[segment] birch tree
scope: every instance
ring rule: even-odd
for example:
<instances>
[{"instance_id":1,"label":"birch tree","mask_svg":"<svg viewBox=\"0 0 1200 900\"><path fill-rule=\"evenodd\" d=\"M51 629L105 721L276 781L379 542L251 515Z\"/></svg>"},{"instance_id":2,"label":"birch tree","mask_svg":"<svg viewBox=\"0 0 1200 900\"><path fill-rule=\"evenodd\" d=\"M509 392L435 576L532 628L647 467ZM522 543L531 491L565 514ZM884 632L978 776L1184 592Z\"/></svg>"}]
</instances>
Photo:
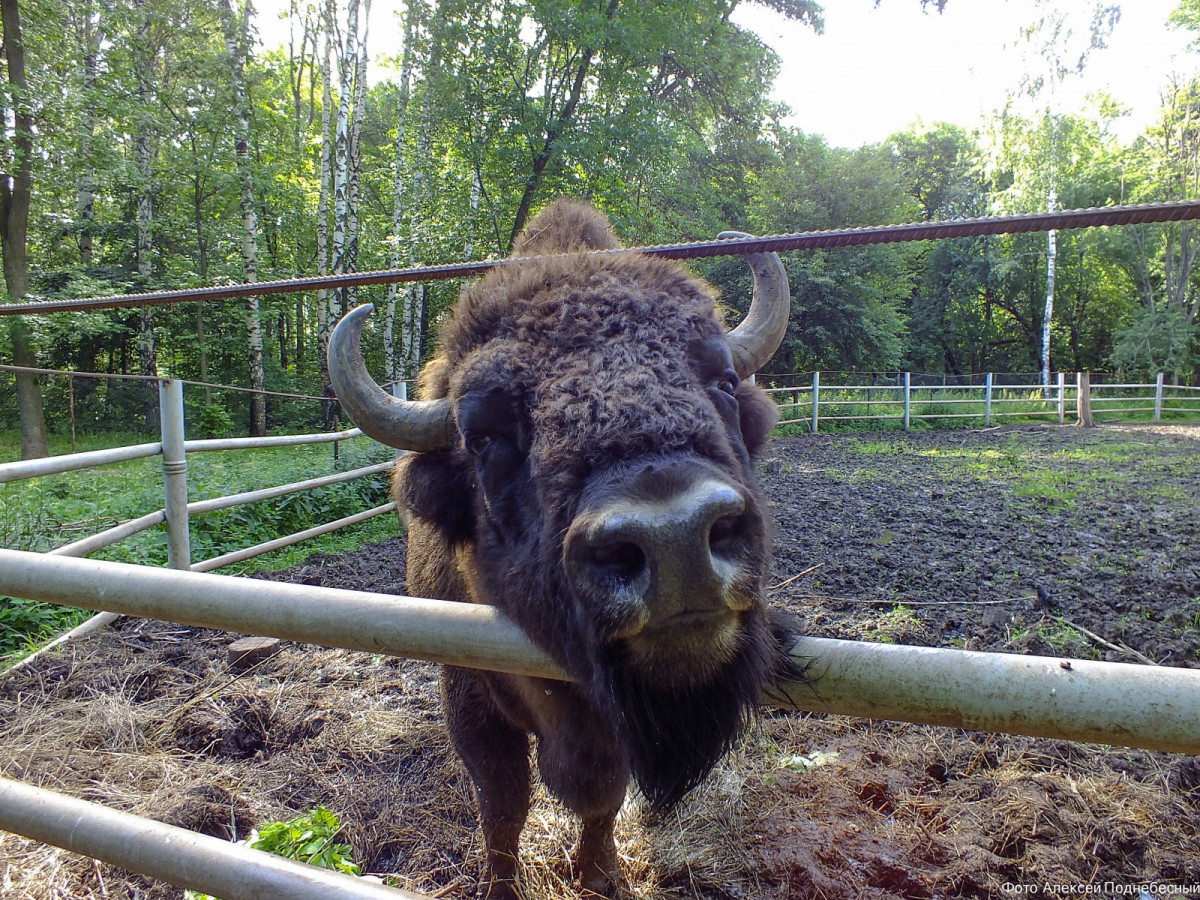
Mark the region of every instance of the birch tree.
<instances>
[{"instance_id":1,"label":"birch tree","mask_svg":"<svg viewBox=\"0 0 1200 900\"><path fill-rule=\"evenodd\" d=\"M135 8L138 15L137 36L134 45L134 66L136 77L136 93L139 118L136 141L136 154L138 179L137 208L137 233L135 255L137 271L143 285L148 284L153 276L153 234L154 220L153 197L153 136L152 129L154 97L153 72L152 19L146 0L135 0ZM139 374L146 376L157 376L157 354L152 307L143 307L139 312ZM157 407L152 397L147 402L147 425L154 427Z\"/></svg>"},{"instance_id":2,"label":"birch tree","mask_svg":"<svg viewBox=\"0 0 1200 900\"><path fill-rule=\"evenodd\" d=\"M332 255L332 271L335 275L353 271L352 249L350 242L351 208L352 190L351 183L354 154L353 142L354 118L357 113L355 101L359 67L359 21L361 5L360 0L349 0L345 33L340 49L338 107L334 141L333 205L334 209ZM344 288L331 292L330 319L335 321L344 313L350 295Z\"/></svg>"},{"instance_id":3,"label":"birch tree","mask_svg":"<svg viewBox=\"0 0 1200 900\"><path fill-rule=\"evenodd\" d=\"M239 183L242 224L241 251L244 283L257 283L258 229L252 163L250 156L250 110L246 93L244 71L250 19L253 11L250 0L244 0L240 29L229 0L220 0L226 51L229 63L235 114L235 149ZM259 296L255 295L246 299L246 325L251 393L250 398L250 429L252 437L266 435L266 410L263 339Z\"/></svg>"},{"instance_id":4,"label":"birch tree","mask_svg":"<svg viewBox=\"0 0 1200 900\"><path fill-rule=\"evenodd\" d=\"M79 149L80 169L76 208L78 234L77 239L81 263L85 266L92 265L95 209L95 168L93 149L96 124L96 109L92 101L96 99L96 87L99 77L100 46L103 39L100 12L92 2L88 0L81 8L72 8L70 12L83 68L83 103L79 133Z\"/></svg>"},{"instance_id":5,"label":"birch tree","mask_svg":"<svg viewBox=\"0 0 1200 900\"><path fill-rule=\"evenodd\" d=\"M323 13L325 35L321 71L321 77L323 88L321 126L320 176L316 231L317 259L318 275L329 275L329 221L334 149L331 132L333 103L332 96L332 53L335 12L334 0L326 0ZM318 352L323 386L329 384L327 351L332 322L332 291L322 287L316 294L318 321Z\"/></svg>"},{"instance_id":6,"label":"birch tree","mask_svg":"<svg viewBox=\"0 0 1200 900\"><path fill-rule=\"evenodd\" d=\"M392 217L389 253L389 266L398 269L412 262L411 243L406 237L407 203L406 182L410 168L407 124L416 51L415 44L418 14L421 7L419 0L410 0L405 9L400 80L398 87ZM395 348L396 313L401 286L394 282L387 286L384 338L385 372L389 380L412 378L411 359L406 353L403 373L398 370ZM406 298L412 296L411 287L405 287ZM407 397L407 384L401 389ZM410 301L406 300L406 311Z\"/></svg>"},{"instance_id":7,"label":"birch tree","mask_svg":"<svg viewBox=\"0 0 1200 900\"><path fill-rule=\"evenodd\" d=\"M1119 5L1093 2L1085 31L1077 29L1057 0L1038 0L1039 19L1024 30L1023 37L1037 59L1021 84L1029 98L1044 102L1044 115L1050 127L1050 147L1044 158L1048 164L1045 209L1052 214L1058 207L1060 150L1058 129L1063 113L1063 85L1065 80L1082 72L1092 51L1103 48L1120 17ZM1040 369L1043 387L1048 391L1050 387L1051 328L1054 308L1058 250L1057 232L1051 228L1046 234L1046 286L1042 323Z\"/></svg>"}]
</instances>

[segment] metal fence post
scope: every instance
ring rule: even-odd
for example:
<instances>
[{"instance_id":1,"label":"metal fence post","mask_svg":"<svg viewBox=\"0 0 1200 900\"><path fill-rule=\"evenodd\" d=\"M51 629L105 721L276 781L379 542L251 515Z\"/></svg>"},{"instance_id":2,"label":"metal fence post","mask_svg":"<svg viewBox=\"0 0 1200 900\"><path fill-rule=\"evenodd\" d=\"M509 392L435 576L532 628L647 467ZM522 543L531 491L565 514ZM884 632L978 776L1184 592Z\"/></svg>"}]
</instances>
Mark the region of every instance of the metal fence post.
<instances>
[{"instance_id":1,"label":"metal fence post","mask_svg":"<svg viewBox=\"0 0 1200 900\"><path fill-rule=\"evenodd\" d=\"M1057 408L1058 424L1064 424L1065 414L1065 375L1062 371L1057 374Z\"/></svg>"},{"instance_id":2,"label":"metal fence post","mask_svg":"<svg viewBox=\"0 0 1200 900\"><path fill-rule=\"evenodd\" d=\"M820 370L814 372L813 376L812 395L812 405L811 432L815 435L818 431L819 418L818 413L819 401L820 379Z\"/></svg>"},{"instance_id":3,"label":"metal fence post","mask_svg":"<svg viewBox=\"0 0 1200 900\"><path fill-rule=\"evenodd\" d=\"M1160 423L1163 405L1164 385L1164 375L1161 371L1156 377L1154 411L1154 423Z\"/></svg>"},{"instance_id":4,"label":"metal fence post","mask_svg":"<svg viewBox=\"0 0 1200 900\"><path fill-rule=\"evenodd\" d=\"M190 569L190 538L188 514L188 492L186 474L187 467L184 443L185 439L183 389L183 382L177 379L162 379L159 383L159 393L165 497L165 509L168 544L168 567L176 569Z\"/></svg>"},{"instance_id":5,"label":"metal fence post","mask_svg":"<svg viewBox=\"0 0 1200 900\"><path fill-rule=\"evenodd\" d=\"M993 374L989 371L985 377L985 398L984 421L985 427L990 426L993 384Z\"/></svg>"},{"instance_id":6,"label":"metal fence post","mask_svg":"<svg viewBox=\"0 0 1200 900\"><path fill-rule=\"evenodd\" d=\"M903 427L905 431L910 430L911 418L911 373L905 371L904 375L903 396Z\"/></svg>"}]
</instances>

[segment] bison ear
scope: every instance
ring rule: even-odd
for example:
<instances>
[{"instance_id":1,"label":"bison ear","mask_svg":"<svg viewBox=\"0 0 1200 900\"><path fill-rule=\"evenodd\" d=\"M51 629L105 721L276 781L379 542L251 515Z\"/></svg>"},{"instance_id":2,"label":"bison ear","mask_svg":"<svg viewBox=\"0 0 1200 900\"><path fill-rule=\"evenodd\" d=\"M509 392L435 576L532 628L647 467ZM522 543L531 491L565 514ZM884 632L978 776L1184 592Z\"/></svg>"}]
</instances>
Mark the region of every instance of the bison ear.
<instances>
[{"instance_id":1,"label":"bison ear","mask_svg":"<svg viewBox=\"0 0 1200 900\"><path fill-rule=\"evenodd\" d=\"M743 440L750 457L754 458L765 442L766 438L778 419L779 411L777 404L760 388L748 382L743 382L739 387L737 396Z\"/></svg>"},{"instance_id":2,"label":"bison ear","mask_svg":"<svg viewBox=\"0 0 1200 900\"><path fill-rule=\"evenodd\" d=\"M467 543L475 537L471 495L472 475L459 464L452 450L441 450L431 452L407 455L397 463L393 480L393 495L403 511L432 525L448 545Z\"/></svg>"}]
</instances>

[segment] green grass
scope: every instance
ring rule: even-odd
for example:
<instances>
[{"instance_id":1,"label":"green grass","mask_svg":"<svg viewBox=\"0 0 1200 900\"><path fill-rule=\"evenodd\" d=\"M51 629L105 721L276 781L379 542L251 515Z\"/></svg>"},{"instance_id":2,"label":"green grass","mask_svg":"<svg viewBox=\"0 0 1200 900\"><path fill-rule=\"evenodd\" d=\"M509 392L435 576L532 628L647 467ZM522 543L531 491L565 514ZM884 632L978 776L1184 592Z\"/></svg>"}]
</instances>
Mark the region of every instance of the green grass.
<instances>
[{"instance_id":1,"label":"green grass","mask_svg":"<svg viewBox=\"0 0 1200 900\"><path fill-rule=\"evenodd\" d=\"M69 472L0 485L0 548L44 552L164 507L161 457L156 456L78 472ZM197 562L310 528L388 502L386 472L353 481L194 517L190 521L192 562ZM189 500L193 501L294 482L388 460L393 452L364 438L340 443L340 459L335 462L332 444L236 451L188 454ZM0 597L0 657L23 653L92 614L71 608ZM358 525L220 570L226 574L239 574L297 564L316 551L337 553L400 533L396 515L384 514ZM159 526L92 554L92 558L156 566L167 565L165 527ZM79 451L146 441L105 435L79 442ZM13 435L0 435L0 459L12 459L20 454ZM51 454L70 452L69 443L55 442Z\"/></svg>"}]
</instances>

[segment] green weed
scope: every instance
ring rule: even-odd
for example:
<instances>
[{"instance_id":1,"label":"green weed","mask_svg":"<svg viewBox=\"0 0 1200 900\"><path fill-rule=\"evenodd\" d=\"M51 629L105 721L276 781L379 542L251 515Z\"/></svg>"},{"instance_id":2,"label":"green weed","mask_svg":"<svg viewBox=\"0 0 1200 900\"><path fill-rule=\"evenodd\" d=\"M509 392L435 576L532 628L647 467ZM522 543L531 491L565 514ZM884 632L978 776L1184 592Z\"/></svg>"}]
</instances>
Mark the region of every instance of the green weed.
<instances>
[{"instance_id":1,"label":"green weed","mask_svg":"<svg viewBox=\"0 0 1200 900\"><path fill-rule=\"evenodd\" d=\"M310 812L287 822L267 823L254 830L244 844L255 849L322 868L357 876L361 874L361 867L352 860L353 847L335 840L341 826L336 814L319 805ZM185 900L218 900L210 895L187 889L184 894Z\"/></svg>"}]
</instances>

